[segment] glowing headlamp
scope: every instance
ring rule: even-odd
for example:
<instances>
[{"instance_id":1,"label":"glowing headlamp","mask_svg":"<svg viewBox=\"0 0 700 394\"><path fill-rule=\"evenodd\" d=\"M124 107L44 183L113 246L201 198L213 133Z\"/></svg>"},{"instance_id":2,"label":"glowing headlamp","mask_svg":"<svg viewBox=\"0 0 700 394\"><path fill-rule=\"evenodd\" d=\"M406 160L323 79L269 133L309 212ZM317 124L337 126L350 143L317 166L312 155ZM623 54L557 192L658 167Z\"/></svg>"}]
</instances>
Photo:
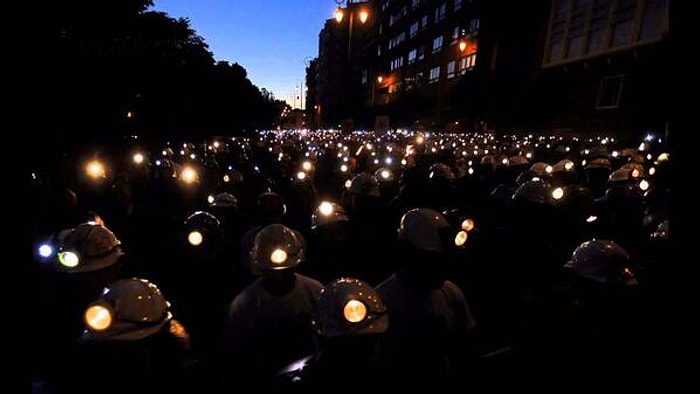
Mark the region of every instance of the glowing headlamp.
<instances>
[{"instance_id":1,"label":"glowing headlamp","mask_svg":"<svg viewBox=\"0 0 700 394\"><path fill-rule=\"evenodd\" d=\"M325 201L320 204L319 209L320 213L325 216L327 216L333 213L333 205L329 202Z\"/></svg>"},{"instance_id":2,"label":"glowing headlamp","mask_svg":"<svg viewBox=\"0 0 700 394\"><path fill-rule=\"evenodd\" d=\"M280 249L276 249L271 253L270 257L270 261L275 264L280 264L284 263L287 259L287 254L284 250Z\"/></svg>"},{"instance_id":3,"label":"glowing headlamp","mask_svg":"<svg viewBox=\"0 0 700 394\"><path fill-rule=\"evenodd\" d=\"M468 238L468 234L467 231L462 230L457 233L455 237L454 242L455 246L460 247L464 246L465 245Z\"/></svg>"},{"instance_id":4,"label":"glowing headlamp","mask_svg":"<svg viewBox=\"0 0 700 394\"><path fill-rule=\"evenodd\" d=\"M556 187L552 192L552 198L555 200L560 200L564 195L564 189L560 187Z\"/></svg>"},{"instance_id":5,"label":"glowing headlamp","mask_svg":"<svg viewBox=\"0 0 700 394\"><path fill-rule=\"evenodd\" d=\"M103 331L107 329L111 326L113 321L112 313L107 307L98 304L88 307L84 313L84 320L90 330L95 331Z\"/></svg>"},{"instance_id":6,"label":"glowing headlamp","mask_svg":"<svg viewBox=\"0 0 700 394\"><path fill-rule=\"evenodd\" d=\"M45 259L46 259L52 256L53 254L54 249L53 249L52 245L51 245L47 243L43 243L45 244L41 244L38 248L38 252L39 256Z\"/></svg>"},{"instance_id":7,"label":"glowing headlamp","mask_svg":"<svg viewBox=\"0 0 700 394\"><path fill-rule=\"evenodd\" d=\"M354 323L358 323L362 321L366 318L367 314L367 309L364 303L360 301L356 300L349 300L345 305L343 309L343 315L345 319L349 322Z\"/></svg>"},{"instance_id":8,"label":"glowing headlamp","mask_svg":"<svg viewBox=\"0 0 700 394\"><path fill-rule=\"evenodd\" d=\"M68 250L70 251L63 251L58 254L58 259L59 263L65 267L69 268L73 268L79 265L80 261L79 255L76 252Z\"/></svg>"},{"instance_id":9,"label":"glowing headlamp","mask_svg":"<svg viewBox=\"0 0 700 394\"><path fill-rule=\"evenodd\" d=\"M468 218L468 219L463 220L461 224L461 229L468 232L469 231L470 231L474 228L475 224L473 219Z\"/></svg>"},{"instance_id":10,"label":"glowing headlamp","mask_svg":"<svg viewBox=\"0 0 700 394\"><path fill-rule=\"evenodd\" d=\"M199 246L203 243L204 237L202 233L198 230L193 230L188 234L187 239L191 246Z\"/></svg>"}]
</instances>

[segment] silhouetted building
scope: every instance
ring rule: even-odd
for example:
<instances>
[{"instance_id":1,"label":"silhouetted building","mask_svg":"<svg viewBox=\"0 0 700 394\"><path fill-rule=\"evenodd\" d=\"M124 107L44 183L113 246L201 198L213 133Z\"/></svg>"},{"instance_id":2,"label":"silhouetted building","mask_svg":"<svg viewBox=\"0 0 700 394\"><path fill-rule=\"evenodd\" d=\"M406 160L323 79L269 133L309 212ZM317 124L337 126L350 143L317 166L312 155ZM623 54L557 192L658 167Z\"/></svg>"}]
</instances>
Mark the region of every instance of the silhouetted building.
<instances>
[{"instance_id":1,"label":"silhouetted building","mask_svg":"<svg viewBox=\"0 0 700 394\"><path fill-rule=\"evenodd\" d=\"M361 115L363 109L362 72L362 65L368 64L367 53L367 43L374 35L374 22L377 16L373 1L356 1L348 3L341 21L334 19L327 20L319 35L319 55L317 61L315 111L322 127L338 127L345 123L355 123L356 118Z\"/></svg>"},{"instance_id":2,"label":"silhouetted building","mask_svg":"<svg viewBox=\"0 0 700 394\"><path fill-rule=\"evenodd\" d=\"M536 77L536 101L541 109L533 120L536 124L553 128L613 133L632 137L648 130L663 131L670 117L670 79L671 71L669 31L669 0L553 0L543 46L541 71Z\"/></svg>"},{"instance_id":3,"label":"silhouetted building","mask_svg":"<svg viewBox=\"0 0 700 394\"><path fill-rule=\"evenodd\" d=\"M315 107L316 105L316 81L318 58L313 58L307 63L305 71L305 81L306 93L304 106L308 127L314 129L318 128L319 120L316 115Z\"/></svg>"}]
</instances>

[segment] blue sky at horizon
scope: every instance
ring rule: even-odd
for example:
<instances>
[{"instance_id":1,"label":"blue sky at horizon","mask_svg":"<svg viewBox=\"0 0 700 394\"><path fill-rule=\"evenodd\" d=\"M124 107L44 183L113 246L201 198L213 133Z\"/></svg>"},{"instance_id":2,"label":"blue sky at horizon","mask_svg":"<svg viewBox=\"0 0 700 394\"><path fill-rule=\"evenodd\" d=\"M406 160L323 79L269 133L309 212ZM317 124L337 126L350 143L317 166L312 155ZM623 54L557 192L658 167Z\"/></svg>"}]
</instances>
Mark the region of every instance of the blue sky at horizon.
<instances>
[{"instance_id":1,"label":"blue sky at horizon","mask_svg":"<svg viewBox=\"0 0 700 394\"><path fill-rule=\"evenodd\" d=\"M305 74L305 59L318 56L318 35L326 20L332 17L337 4L334 0L154 0L151 10L165 12L172 18L189 18L190 25L204 40L217 61L227 61L240 64L247 70L249 79L257 86L272 91L276 97L283 100L292 98L296 85L303 85Z\"/></svg>"}]
</instances>

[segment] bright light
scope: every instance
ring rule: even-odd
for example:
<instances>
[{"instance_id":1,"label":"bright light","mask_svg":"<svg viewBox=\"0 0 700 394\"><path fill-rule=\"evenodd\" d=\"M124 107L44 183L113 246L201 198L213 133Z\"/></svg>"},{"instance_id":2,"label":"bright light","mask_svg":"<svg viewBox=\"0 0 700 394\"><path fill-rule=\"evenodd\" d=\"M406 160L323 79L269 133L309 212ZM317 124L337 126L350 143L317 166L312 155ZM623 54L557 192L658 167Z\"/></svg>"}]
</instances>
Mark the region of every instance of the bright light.
<instances>
[{"instance_id":1,"label":"bright light","mask_svg":"<svg viewBox=\"0 0 700 394\"><path fill-rule=\"evenodd\" d=\"M383 76L379 75L381 76L377 76L377 82L381 84L383 80Z\"/></svg>"},{"instance_id":2,"label":"bright light","mask_svg":"<svg viewBox=\"0 0 700 394\"><path fill-rule=\"evenodd\" d=\"M302 171L301 171L297 173L297 179L300 180L304 180L306 177L306 173Z\"/></svg>"},{"instance_id":3,"label":"bright light","mask_svg":"<svg viewBox=\"0 0 700 394\"><path fill-rule=\"evenodd\" d=\"M185 167L182 171L180 178L184 183L190 184L196 182L198 177L197 173L193 168L189 167Z\"/></svg>"},{"instance_id":4,"label":"bright light","mask_svg":"<svg viewBox=\"0 0 700 394\"><path fill-rule=\"evenodd\" d=\"M230 182L231 180L230 176L227 174L223 176L223 181L226 183Z\"/></svg>"},{"instance_id":5,"label":"bright light","mask_svg":"<svg viewBox=\"0 0 700 394\"><path fill-rule=\"evenodd\" d=\"M59 254L59 262L64 266L70 268L76 267L79 263L80 261L79 256L74 252L70 251L66 251Z\"/></svg>"},{"instance_id":6,"label":"bright light","mask_svg":"<svg viewBox=\"0 0 700 394\"><path fill-rule=\"evenodd\" d=\"M335 20L339 23L341 22L344 16L344 13L342 9L340 8L338 8L335 13Z\"/></svg>"},{"instance_id":7,"label":"bright light","mask_svg":"<svg viewBox=\"0 0 700 394\"><path fill-rule=\"evenodd\" d=\"M532 157L532 153L528 153L530 152L526 153L525 157L528 159L531 159Z\"/></svg>"},{"instance_id":8,"label":"bright light","mask_svg":"<svg viewBox=\"0 0 700 394\"><path fill-rule=\"evenodd\" d=\"M386 170L382 170L380 176L384 179L388 179L391 175L390 171Z\"/></svg>"},{"instance_id":9,"label":"bright light","mask_svg":"<svg viewBox=\"0 0 700 394\"><path fill-rule=\"evenodd\" d=\"M99 305L93 305L86 310L84 314L84 319L89 328L95 331L101 331L109 328L112 322L112 316L109 310L103 306Z\"/></svg>"},{"instance_id":10,"label":"bright light","mask_svg":"<svg viewBox=\"0 0 700 394\"><path fill-rule=\"evenodd\" d=\"M200 231L194 230L189 233L187 238L189 243L193 246L198 246L202 244L204 239L203 235Z\"/></svg>"},{"instance_id":11,"label":"bright light","mask_svg":"<svg viewBox=\"0 0 700 394\"><path fill-rule=\"evenodd\" d=\"M420 135L416 137L416 142L417 144L421 144L424 143L424 137Z\"/></svg>"},{"instance_id":12,"label":"bright light","mask_svg":"<svg viewBox=\"0 0 700 394\"><path fill-rule=\"evenodd\" d=\"M655 167L651 167L648 172L650 176L651 175L654 175L656 171Z\"/></svg>"},{"instance_id":13,"label":"bright light","mask_svg":"<svg viewBox=\"0 0 700 394\"><path fill-rule=\"evenodd\" d=\"M553 171L553 167L551 165L547 165L545 168L545 172L549 174L550 173Z\"/></svg>"},{"instance_id":14,"label":"bright light","mask_svg":"<svg viewBox=\"0 0 700 394\"><path fill-rule=\"evenodd\" d=\"M270 261L275 264L280 264L284 263L287 259L287 254L284 250L280 249L276 249L271 253L270 257Z\"/></svg>"},{"instance_id":15,"label":"bright light","mask_svg":"<svg viewBox=\"0 0 700 394\"><path fill-rule=\"evenodd\" d=\"M475 224L473 220L469 218L462 221L461 225L461 229L468 232L469 231L470 231L474 228Z\"/></svg>"},{"instance_id":16,"label":"bright light","mask_svg":"<svg viewBox=\"0 0 700 394\"><path fill-rule=\"evenodd\" d=\"M305 161L302 163L302 167L304 171L310 171L312 167L311 163L309 161Z\"/></svg>"},{"instance_id":17,"label":"bright light","mask_svg":"<svg viewBox=\"0 0 700 394\"><path fill-rule=\"evenodd\" d=\"M563 188L559 187L557 187L552 191L552 195L553 199L558 200L559 200L564 196L564 192Z\"/></svg>"},{"instance_id":18,"label":"bright light","mask_svg":"<svg viewBox=\"0 0 700 394\"><path fill-rule=\"evenodd\" d=\"M140 153L137 153L133 155L133 162L136 164L142 164L144 160L144 155Z\"/></svg>"},{"instance_id":19,"label":"bright light","mask_svg":"<svg viewBox=\"0 0 700 394\"><path fill-rule=\"evenodd\" d=\"M466 41L462 40L459 44L459 50L462 52L466 49L467 45Z\"/></svg>"},{"instance_id":20,"label":"bright light","mask_svg":"<svg viewBox=\"0 0 700 394\"><path fill-rule=\"evenodd\" d=\"M467 231L462 230L457 233L454 240L455 246L460 247L461 247L466 243L468 236Z\"/></svg>"},{"instance_id":21,"label":"bright light","mask_svg":"<svg viewBox=\"0 0 700 394\"><path fill-rule=\"evenodd\" d=\"M359 17L362 24L363 22L363 24L368 20L369 14L366 10L361 10L359 14Z\"/></svg>"},{"instance_id":22,"label":"bright light","mask_svg":"<svg viewBox=\"0 0 700 394\"><path fill-rule=\"evenodd\" d=\"M342 164L340 167L341 172L347 172L348 170L348 166L346 164Z\"/></svg>"},{"instance_id":23,"label":"bright light","mask_svg":"<svg viewBox=\"0 0 700 394\"><path fill-rule=\"evenodd\" d=\"M38 249L39 254L42 258L46 258L50 257L53 253L53 249L51 245L47 244L42 244Z\"/></svg>"},{"instance_id":24,"label":"bright light","mask_svg":"<svg viewBox=\"0 0 700 394\"><path fill-rule=\"evenodd\" d=\"M350 188L352 183L351 180L346 180L346 182L344 184L345 188L349 189Z\"/></svg>"},{"instance_id":25,"label":"bright light","mask_svg":"<svg viewBox=\"0 0 700 394\"><path fill-rule=\"evenodd\" d=\"M97 160L93 160L88 163L86 167L86 171L89 176L93 178L101 178L106 176L106 171L103 164Z\"/></svg>"},{"instance_id":26,"label":"bright light","mask_svg":"<svg viewBox=\"0 0 700 394\"><path fill-rule=\"evenodd\" d=\"M386 159L385 157L385 162L387 165L391 165L393 161L391 157L387 157Z\"/></svg>"},{"instance_id":27,"label":"bright light","mask_svg":"<svg viewBox=\"0 0 700 394\"><path fill-rule=\"evenodd\" d=\"M612 157L616 157L615 158L619 156L619 152L617 151L613 151L612 153Z\"/></svg>"},{"instance_id":28,"label":"bright light","mask_svg":"<svg viewBox=\"0 0 700 394\"><path fill-rule=\"evenodd\" d=\"M352 323L356 323L360 322L366 318L367 312L366 306L361 301L355 300L349 300L345 305L343 309L343 315L346 320Z\"/></svg>"},{"instance_id":29,"label":"bright light","mask_svg":"<svg viewBox=\"0 0 700 394\"><path fill-rule=\"evenodd\" d=\"M213 195L208 195L207 200L208 203L211 204L214 202L215 198Z\"/></svg>"},{"instance_id":30,"label":"bright light","mask_svg":"<svg viewBox=\"0 0 700 394\"><path fill-rule=\"evenodd\" d=\"M572 170L574 166L574 163L572 162L566 162L564 166L565 169L568 170Z\"/></svg>"},{"instance_id":31,"label":"bright light","mask_svg":"<svg viewBox=\"0 0 700 394\"><path fill-rule=\"evenodd\" d=\"M333 206L330 202L326 201L325 201L320 204L319 209L320 213L325 216L327 216L333 213Z\"/></svg>"},{"instance_id":32,"label":"bright light","mask_svg":"<svg viewBox=\"0 0 700 394\"><path fill-rule=\"evenodd\" d=\"M640 181L639 186L642 191L646 191L649 189L650 185L650 184L646 179L645 181L644 179Z\"/></svg>"}]
</instances>

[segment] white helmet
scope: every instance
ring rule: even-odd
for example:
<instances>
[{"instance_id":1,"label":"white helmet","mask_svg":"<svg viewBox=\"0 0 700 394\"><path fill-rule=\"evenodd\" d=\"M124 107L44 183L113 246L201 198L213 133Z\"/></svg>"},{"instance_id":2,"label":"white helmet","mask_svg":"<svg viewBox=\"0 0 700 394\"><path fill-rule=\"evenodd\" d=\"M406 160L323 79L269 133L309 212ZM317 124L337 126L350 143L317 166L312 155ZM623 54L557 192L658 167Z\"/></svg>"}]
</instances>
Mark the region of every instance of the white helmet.
<instances>
[{"instance_id":1,"label":"white helmet","mask_svg":"<svg viewBox=\"0 0 700 394\"><path fill-rule=\"evenodd\" d=\"M343 207L339 203L328 201L322 201L312 214L311 225L311 229L315 229L320 226L343 221L347 222L349 219Z\"/></svg>"},{"instance_id":2,"label":"white helmet","mask_svg":"<svg viewBox=\"0 0 700 394\"><path fill-rule=\"evenodd\" d=\"M268 225L262 228L255 237L252 249L250 253L251 257L251 261L257 269L264 270L278 270L291 268L296 266L305 259L304 245L300 234L284 225L275 223Z\"/></svg>"},{"instance_id":3,"label":"white helmet","mask_svg":"<svg viewBox=\"0 0 700 394\"><path fill-rule=\"evenodd\" d=\"M613 240L592 239L581 244L575 249L570 260L565 265L578 275L578 276L602 283L623 283L627 285L636 285L637 283L628 252Z\"/></svg>"},{"instance_id":4,"label":"white helmet","mask_svg":"<svg viewBox=\"0 0 700 394\"><path fill-rule=\"evenodd\" d=\"M170 306L156 285L144 279L132 278L119 280L112 283L104 288L100 297L85 310L83 316L86 327L82 337L85 340L135 341L148 337L160 331L165 325L170 323L172 316L169 310Z\"/></svg>"},{"instance_id":5,"label":"white helmet","mask_svg":"<svg viewBox=\"0 0 700 394\"><path fill-rule=\"evenodd\" d=\"M362 280L347 277L334 280L325 287L320 294L312 312L312 325L318 334L326 338L372 334L385 332L388 326L388 317L386 307L374 288Z\"/></svg>"},{"instance_id":6,"label":"white helmet","mask_svg":"<svg viewBox=\"0 0 700 394\"><path fill-rule=\"evenodd\" d=\"M121 248L121 243L117 238L114 233L104 226L91 222L87 222L78 225L64 236L63 242L61 250L58 254L59 269L68 272L74 273L95 271L116 264L121 256L125 255Z\"/></svg>"},{"instance_id":7,"label":"white helmet","mask_svg":"<svg viewBox=\"0 0 700 394\"><path fill-rule=\"evenodd\" d=\"M351 181L349 189L349 192L354 195L361 195L366 196L379 197L380 193L379 184L377 178L372 175L366 173L362 173L355 176Z\"/></svg>"},{"instance_id":8,"label":"white helmet","mask_svg":"<svg viewBox=\"0 0 700 394\"><path fill-rule=\"evenodd\" d=\"M398 241L407 241L415 247L425 251L440 251L444 250L444 244L441 235L441 230L450 227L449 222L442 213L430 208L415 208L410 210L402 216L398 230Z\"/></svg>"}]
</instances>

